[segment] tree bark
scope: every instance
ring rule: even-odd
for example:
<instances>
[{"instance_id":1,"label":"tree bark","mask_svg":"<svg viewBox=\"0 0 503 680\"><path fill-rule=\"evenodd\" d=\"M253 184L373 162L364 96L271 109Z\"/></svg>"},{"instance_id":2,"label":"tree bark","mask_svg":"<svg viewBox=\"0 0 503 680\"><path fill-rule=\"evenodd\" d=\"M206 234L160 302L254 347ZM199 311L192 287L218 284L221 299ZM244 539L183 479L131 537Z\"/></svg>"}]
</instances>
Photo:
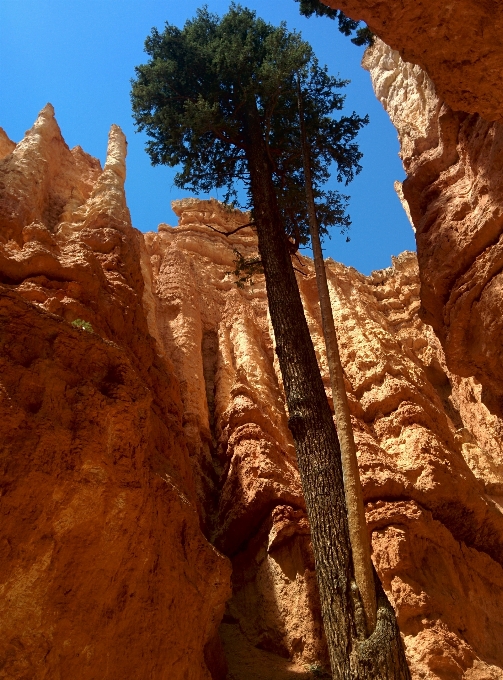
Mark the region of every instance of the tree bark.
<instances>
[{"instance_id":1,"label":"tree bark","mask_svg":"<svg viewBox=\"0 0 503 680\"><path fill-rule=\"evenodd\" d=\"M357 631L358 597L353 598L352 587L354 576L345 503L339 443L324 389L290 257L286 247L285 236L272 178L272 169L262 134L259 115L255 105L246 107L244 122L247 138L247 157L250 176L254 220L257 230L260 254L264 269L271 319L275 335L276 349L284 384L289 416L289 424L294 440L310 526L323 619L334 680L411 680L393 611L382 589L379 593L376 629L369 638L363 640Z\"/></svg>"},{"instance_id":2,"label":"tree bark","mask_svg":"<svg viewBox=\"0 0 503 680\"><path fill-rule=\"evenodd\" d=\"M364 611L366 635L370 635L376 626L376 597L371 558L370 543L367 530L363 498L350 413L332 310L315 206L312 180L309 148L305 130L300 80L298 78L298 95L300 126L306 197L308 207L309 225L320 305L323 333L325 341L337 430L341 453L343 476L351 546L356 584L359 591Z\"/></svg>"}]
</instances>

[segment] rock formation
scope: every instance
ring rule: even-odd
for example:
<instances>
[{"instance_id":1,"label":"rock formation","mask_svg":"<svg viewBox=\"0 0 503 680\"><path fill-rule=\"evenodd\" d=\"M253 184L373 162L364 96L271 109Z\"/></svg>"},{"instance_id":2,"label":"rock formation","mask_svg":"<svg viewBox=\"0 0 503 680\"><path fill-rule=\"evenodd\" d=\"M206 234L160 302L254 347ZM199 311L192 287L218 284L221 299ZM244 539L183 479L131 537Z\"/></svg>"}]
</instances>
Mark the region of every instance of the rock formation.
<instances>
[{"instance_id":1,"label":"rock formation","mask_svg":"<svg viewBox=\"0 0 503 680\"><path fill-rule=\"evenodd\" d=\"M326 5L343 10L351 18L365 21L373 31L388 45L397 50L404 61L421 66L433 81L439 95L452 109L472 113L478 113L488 121L503 120L503 93L501 87L501 74L503 70L503 5L496 0L477 2L470 0L455 0L451 2L434 2L427 0L322 0Z\"/></svg>"},{"instance_id":2,"label":"rock formation","mask_svg":"<svg viewBox=\"0 0 503 680\"><path fill-rule=\"evenodd\" d=\"M0 678L113 678L138 677L201 680L307 680L327 665L307 519L287 419L262 275L241 289L232 274L235 249L247 257L257 252L252 228L225 235L250 218L215 202L189 199L175 203L180 225L142 235L132 228L123 192L126 141L118 128L112 127L105 169L80 149L67 149L49 106L16 149L4 139L5 158L0 163L1 384L2 544ZM396 609L415 680L487 680L503 677L503 467L501 463L502 422L485 404L478 379L452 374L434 330L420 318L420 281L415 254L404 253L389 268L366 277L333 261L329 265L329 282L350 399L376 569ZM331 397L312 263L301 256L298 280L329 401Z\"/></svg>"},{"instance_id":3,"label":"rock formation","mask_svg":"<svg viewBox=\"0 0 503 680\"><path fill-rule=\"evenodd\" d=\"M503 370L501 364L501 349L503 345L503 320L500 312L503 260L503 193L501 187L503 160L503 127L501 123L488 123L477 115L452 111L437 95L435 85L420 68L403 62L397 53L378 40L365 56L363 65L370 70L376 94L387 110L399 134L402 160L407 174L403 187L403 194L415 228L421 281L422 317L432 325L442 343L450 370L461 376L473 376L482 383L484 403L500 417L503 410Z\"/></svg>"},{"instance_id":4,"label":"rock formation","mask_svg":"<svg viewBox=\"0 0 503 680\"><path fill-rule=\"evenodd\" d=\"M12 152L15 147L15 143L10 140L4 130L0 127L0 159L4 158L4 157Z\"/></svg>"},{"instance_id":5,"label":"rock formation","mask_svg":"<svg viewBox=\"0 0 503 680\"><path fill-rule=\"evenodd\" d=\"M492 449L499 440L500 423L481 402L477 382L449 374L441 347L431 328L419 320L419 280L415 255L403 254L390 269L366 277L333 261L329 267L331 290L352 406L376 567L396 607L414 674L417 678L503 677L503 618L499 611L503 602L503 516L501 512L503 469ZM225 212L217 203L188 200L174 204L181 221L176 229L161 224L158 233L145 235L156 304L152 334L160 339L163 353L173 357L186 414L186 431L203 469L212 455L217 475L211 485L201 472L199 488L218 489L211 524L214 543L233 560L233 592L221 630L234 678L298 677L267 671L267 658L253 657L260 670L255 677L241 664L249 644L305 664L325 663L305 514L289 434L286 426L280 378L274 356L263 281L259 276L251 287L240 290L233 282L233 248L247 257L257 252L252 230L248 228L229 236L219 234L247 221L247 216ZM299 284L329 398L330 392L312 263L301 257L305 276L299 276Z\"/></svg>"},{"instance_id":6,"label":"rock formation","mask_svg":"<svg viewBox=\"0 0 503 680\"><path fill-rule=\"evenodd\" d=\"M229 564L202 535L195 504L196 496L182 425L182 409L178 384L149 333L143 303L144 284L141 269L141 236L132 228L124 194L126 140L119 128L112 126L105 168L78 147L70 150L64 142L49 105L23 140L0 163L0 424L1 496L0 677L8 679L62 678L185 678L210 680L204 653L210 654L229 591ZM92 333L72 324L77 319L91 324Z\"/></svg>"},{"instance_id":7,"label":"rock formation","mask_svg":"<svg viewBox=\"0 0 503 680\"><path fill-rule=\"evenodd\" d=\"M434 328L442 343L450 369L463 377L474 376L482 383L484 403L498 416L503 414L502 374L500 356L503 338L499 305L503 262L500 241L503 230L503 199L501 191L501 171L503 159L503 97L500 85L503 65L503 6L498 2L478 3L461 0L451 3L434 3L425 1L323 0L327 5L341 9L354 19L363 19L386 44L379 41L365 56L364 64L371 72L375 90L398 130L402 147L401 154L408 177L403 186L404 206L416 229L421 283L422 315Z\"/></svg>"}]
</instances>

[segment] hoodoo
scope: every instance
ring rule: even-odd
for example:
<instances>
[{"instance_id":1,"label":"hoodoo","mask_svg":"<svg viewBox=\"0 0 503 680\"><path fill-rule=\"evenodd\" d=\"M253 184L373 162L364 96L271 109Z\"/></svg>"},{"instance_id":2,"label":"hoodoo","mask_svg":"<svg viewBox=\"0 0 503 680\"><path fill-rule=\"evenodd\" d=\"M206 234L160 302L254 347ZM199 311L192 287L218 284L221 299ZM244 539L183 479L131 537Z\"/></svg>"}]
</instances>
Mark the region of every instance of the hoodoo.
<instances>
[{"instance_id":1,"label":"hoodoo","mask_svg":"<svg viewBox=\"0 0 503 680\"><path fill-rule=\"evenodd\" d=\"M223 233L249 221L248 215L226 210L216 201L182 200L173 205L180 224L143 235L132 227L124 196L126 142L119 128L112 127L105 168L79 148L67 148L49 105L19 145L2 141L6 154L1 162L1 328L2 526L1 653L5 678L75 677L111 679L147 675L153 678L298 680L322 673L327 661L307 522L261 275L241 290L231 273L236 249L248 258L256 252L256 237L249 227L226 237ZM397 614L413 678L499 678L503 665L503 474L500 417L486 407L480 381L452 373L434 330L420 318L420 272L415 254L404 253L387 269L368 276L331 261L327 269L357 447L375 567ZM298 283L329 401L331 396L312 261L301 257ZM397 119L406 120L408 110L379 85L378 63L396 69L395 85L407 68L379 43L368 62L378 93ZM416 134L423 134L436 101L430 99Z\"/></svg>"},{"instance_id":2,"label":"hoodoo","mask_svg":"<svg viewBox=\"0 0 503 680\"><path fill-rule=\"evenodd\" d=\"M127 141L118 126L111 126L105 167L79 147L67 147L49 104L17 145L0 129L0 679L299 680L330 676L310 536L262 274L241 288L234 278L236 250L247 259L257 255L257 240L247 215L212 200L184 199L173 204L179 225L143 234L133 228L124 193ZM397 130L407 179L396 188L416 233L417 253L402 253L389 268L365 276L329 259L326 267L354 433L374 568L396 612L413 680L503 680L503 388L501 291L503 284L503 89L503 4L494 2L410 0L332 0L326 3L364 21L378 37L363 58L376 92ZM297 281L329 404L332 399L313 262L299 257Z\"/></svg>"}]
</instances>

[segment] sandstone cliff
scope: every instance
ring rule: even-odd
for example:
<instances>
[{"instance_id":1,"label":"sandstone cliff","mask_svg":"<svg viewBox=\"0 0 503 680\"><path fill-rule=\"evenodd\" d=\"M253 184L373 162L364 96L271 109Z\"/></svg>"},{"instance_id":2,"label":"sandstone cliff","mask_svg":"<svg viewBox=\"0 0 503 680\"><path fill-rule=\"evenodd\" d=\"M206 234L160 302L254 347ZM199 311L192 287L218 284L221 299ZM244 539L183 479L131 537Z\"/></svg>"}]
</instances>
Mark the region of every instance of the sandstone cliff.
<instances>
[{"instance_id":1,"label":"sandstone cliff","mask_svg":"<svg viewBox=\"0 0 503 680\"><path fill-rule=\"evenodd\" d=\"M248 221L247 215L228 211L215 201L184 200L175 205L180 224L143 235L132 229L123 191L126 141L118 128L112 127L105 169L79 148L68 150L49 106L16 149L6 139L0 169L1 376L2 478L1 678L153 678L297 680L312 677L306 667L327 665L307 521L286 414L262 276L241 290L230 273L237 248L244 256L257 252L254 232L248 228L229 236L220 234ZM420 282L415 255L404 253L389 269L367 276L331 261L329 282L350 398L375 566L396 609L414 678L483 680L503 677L503 471L501 463L502 421L486 408L478 380L451 374L435 332L419 318ZM301 257L299 284L329 400L330 391L311 261ZM71 325L77 318L92 324L93 334Z\"/></svg>"},{"instance_id":2,"label":"sandstone cliff","mask_svg":"<svg viewBox=\"0 0 503 680\"><path fill-rule=\"evenodd\" d=\"M364 66L370 70L376 94L387 110L399 134L402 160L407 174L403 187L403 194L415 228L421 281L422 317L432 325L442 343L450 370L461 376L473 376L482 383L484 403L496 414L501 416L503 409L503 376L501 360L503 341L503 321L500 309L503 261L503 196L501 185L503 162L503 127L501 123L488 123L478 116L453 111L437 95L435 85L419 67L403 62L397 53L379 41L365 55Z\"/></svg>"},{"instance_id":3,"label":"sandstone cliff","mask_svg":"<svg viewBox=\"0 0 503 680\"><path fill-rule=\"evenodd\" d=\"M117 127L111 129L105 168L79 148L67 148L49 105L23 140L0 163L0 417L1 502L0 677L8 679L125 678L210 678L203 655L210 648L228 596L229 564L202 536L195 506L196 495L183 430L179 388L168 362L160 356L148 329L142 301L144 286L140 265L141 237L132 229L124 195L126 139ZM77 318L92 324L92 333L71 325Z\"/></svg>"},{"instance_id":4,"label":"sandstone cliff","mask_svg":"<svg viewBox=\"0 0 503 680\"><path fill-rule=\"evenodd\" d=\"M409 0L381 2L374 0L323 0L327 5L341 9L353 18L364 20L381 39L365 56L364 64L371 72L375 90L397 128L402 146L401 155L408 178L398 190L408 214L416 229L421 285L422 315L435 330L442 343L450 369L461 376L474 376L482 385L484 403L497 415L503 415L502 371L500 358L503 341L500 308L502 259L500 242L503 231L503 201L501 191L501 169L503 165L503 100L501 86L503 62L503 6L497 2L472 2L464 0L448 3Z\"/></svg>"},{"instance_id":5,"label":"sandstone cliff","mask_svg":"<svg viewBox=\"0 0 503 680\"><path fill-rule=\"evenodd\" d=\"M488 121L503 120L503 93L501 87L501 74L503 70L503 5L496 0L477 2L470 0L454 0L450 2L434 2L427 0L322 0L326 5L341 9L351 18L365 21L373 31L388 45L399 52L404 61L421 66L434 82L439 95L452 109L479 114Z\"/></svg>"},{"instance_id":6,"label":"sandstone cliff","mask_svg":"<svg viewBox=\"0 0 503 680\"><path fill-rule=\"evenodd\" d=\"M403 254L390 269L366 277L332 261L329 278L353 414L376 567L395 606L414 675L418 678L503 678L503 569L503 469L492 446L501 450L500 423L480 401L480 390L474 380L457 378L448 372L442 350L431 328L419 320L419 279L415 255ZM217 203L188 200L174 205L181 222L175 229L161 224L158 233L145 235L151 265L152 297L156 302L150 325L165 354L175 357L174 368L181 385L186 418L185 429L200 468L198 489L212 489L214 501L208 523L215 544L233 560L233 592L221 630L233 678L292 678L298 675L266 670L269 658L254 651L255 674L245 665L250 645L295 660L299 665L325 663L307 524L290 437L286 427L281 381L274 355L263 280L259 276L252 286L241 290L233 284L233 248L247 256L257 252L252 230L246 229L228 237L217 233L248 221L245 215L225 213ZM298 280L329 398L330 393L312 262L301 257L304 273ZM215 470L212 481L203 470Z\"/></svg>"}]
</instances>

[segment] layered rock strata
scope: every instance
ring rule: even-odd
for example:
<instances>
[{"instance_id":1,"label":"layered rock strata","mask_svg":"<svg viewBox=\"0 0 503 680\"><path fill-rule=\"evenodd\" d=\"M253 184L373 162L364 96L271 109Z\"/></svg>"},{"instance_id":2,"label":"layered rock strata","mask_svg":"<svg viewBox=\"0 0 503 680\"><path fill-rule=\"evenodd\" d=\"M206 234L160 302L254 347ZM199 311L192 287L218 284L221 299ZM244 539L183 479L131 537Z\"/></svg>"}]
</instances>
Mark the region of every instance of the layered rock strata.
<instances>
[{"instance_id":1,"label":"layered rock strata","mask_svg":"<svg viewBox=\"0 0 503 680\"><path fill-rule=\"evenodd\" d=\"M503 558L502 471L492 447L500 441L501 424L481 402L479 385L472 379L457 378L448 371L441 347L432 329L419 319L419 279L416 257L410 253L395 259L393 267L366 277L333 261L328 265L330 287L351 404L375 564L397 612L414 678L503 678ZM200 498L209 490L213 501L206 518L215 544L233 560L233 591L221 629L232 679L299 677L286 660L282 669L272 665L270 653L301 666L324 666L326 662L306 516L291 441L286 424L284 401L268 316L263 278L258 276L252 285L241 289L232 281L236 249L247 258L256 254L256 241L250 228L225 236L249 217L224 211L216 202L189 199L175 204L179 227L160 226L157 234L145 234L154 307L150 332L159 339L163 353L174 357L175 371L180 382L186 417L185 428L194 456L200 460ZM298 282L329 399L331 398L312 261L302 257ZM204 470L215 470L210 482Z\"/></svg>"},{"instance_id":2,"label":"layered rock strata","mask_svg":"<svg viewBox=\"0 0 503 680\"><path fill-rule=\"evenodd\" d=\"M1 501L0 677L7 679L124 678L211 679L207 663L229 591L229 563L203 536L196 507L196 493L183 428L179 387L168 360L162 357L148 330L143 300L144 285L140 261L142 237L132 228L124 194L126 141L118 127L111 128L105 168L78 147L69 150L62 137L49 104L17 147L4 142L5 157L0 162L0 424Z\"/></svg>"},{"instance_id":3,"label":"layered rock strata","mask_svg":"<svg viewBox=\"0 0 503 680\"><path fill-rule=\"evenodd\" d=\"M250 219L215 202L190 199L174 204L180 224L143 235L132 229L123 191L125 140L118 128L112 128L105 168L78 148L67 149L50 109L46 107L28 136L0 160L1 385L2 543L0 678L133 677L215 680L306 680L327 666L308 525L287 417L262 276L240 289L232 272L237 251L247 257L256 255L256 238L250 227L225 235ZM435 332L418 317L420 285L416 257L409 253L395 259L392 268L366 276L332 261L328 264L329 282L352 411L375 565L397 612L414 678L483 680L503 677L503 471L497 459L501 448L501 421L485 407L478 380L452 375ZM298 281L329 400L331 396L312 263L300 257Z\"/></svg>"},{"instance_id":4,"label":"layered rock strata","mask_svg":"<svg viewBox=\"0 0 503 680\"><path fill-rule=\"evenodd\" d=\"M496 0L477 2L470 0L455 0L451 2L433 2L425 0L322 0L326 5L343 10L351 18L365 21L373 32L400 54L404 61L421 66L434 82L439 95L452 109L479 114L488 121L503 120L503 93L501 87L501 74L503 70L503 5Z\"/></svg>"},{"instance_id":5,"label":"layered rock strata","mask_svg":"<svg viewBox=\"0 0 503 680\"><path fill-rule=\"evenodd\" d=\"M503 371L501 361L503 342L503 320L500 309L503 263L503 192L501 186L503 162L503 127L501 123L488 123L478 116L453 111L438 97L434 84L419 67L403 62L399 54L379 41L365 55L364 66L370 71L375 91L398 131L401 145L400 153L407 175L402 190L415 228L421 283L422 314L425 320L432 325L442 343L450 370L461 376L473 376L482 384L484 401L495 414L501 416L503 409Z\"/></svg>"}]
</instances>

